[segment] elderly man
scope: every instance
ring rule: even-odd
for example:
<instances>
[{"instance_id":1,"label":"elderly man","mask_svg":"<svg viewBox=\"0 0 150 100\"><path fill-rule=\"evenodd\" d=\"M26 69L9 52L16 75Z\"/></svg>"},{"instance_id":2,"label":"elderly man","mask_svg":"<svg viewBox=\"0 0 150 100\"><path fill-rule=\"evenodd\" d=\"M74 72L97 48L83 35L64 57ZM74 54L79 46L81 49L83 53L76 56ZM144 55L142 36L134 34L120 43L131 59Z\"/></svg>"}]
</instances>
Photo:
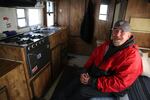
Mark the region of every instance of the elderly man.
<instances>
[{"instance_id":1,"label":"elderly man","mask_svg":"<svg viewBox=\"0 0 150 100\"><path fill-rule=\"evenodd\" d=\"M126 93L127 89L131 86L142 72L142 63L141 58L138 51L137 45L134 44L134 37L132 36L130 27L128 22L123 20L121 20L116 22L112 30L112 36L110 41L106 41L101 45L99 47L95 48L87 62L84 67L78 78L77 78L75 82L75 79L66 86L72 86L68 88L67 87L65 91L61 92L61 97L60 95L61 100L88 100L92 98L96 97L100 98L97 100L115 100L115 97L122 96ZM76 87L77 83L79 85L79 89L74 92L73 93L73 88ZM71 97L69 93L73 94ZM67 91L66 93L64 92Z\"/></svg>"},{"instance_id":2,"label":"elderly man","mask_svg":"<svg viewBox=\"0 0 150 100\"><path fill-rule=\"evenodd\" d=\"M121 21L117 21L114 26L112 32L112 40L110 41L105 42L105 43L98 47L94 50L84 67L88 70L84 72L80 75L80 82L84 85L89 85L88 89L85 89L85 87L82 91L83 94L87 96L93 94L93 96L97 96L101 93L106 93L111 94L122 95L126 89L128 89L138 77L142 72L142 63L141 58L138 51L137 45L134 44L134 39L130 31L131 31L129 24L127 21L119 20ZM96 89L94 93L94 91L95 90L91 89L90 88L94 88Z\"/></svg>"}]
</instances>

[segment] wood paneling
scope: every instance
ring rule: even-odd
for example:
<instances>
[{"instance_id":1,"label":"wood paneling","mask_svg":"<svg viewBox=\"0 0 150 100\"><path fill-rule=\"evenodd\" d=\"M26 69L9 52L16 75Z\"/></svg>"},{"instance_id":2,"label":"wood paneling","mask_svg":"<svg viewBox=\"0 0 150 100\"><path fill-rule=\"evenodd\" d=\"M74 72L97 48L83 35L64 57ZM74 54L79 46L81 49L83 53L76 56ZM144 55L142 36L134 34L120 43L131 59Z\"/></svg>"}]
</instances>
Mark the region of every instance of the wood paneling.
<instances>
[{"instance_id":1,"label":"wood paneling","mask_svg":"<svg viewBox=\"0 0 150 100\"><path fill-rule=\"evenodd\" d=\"M60 30L60 35L61 43L65 43L68 42L68 29L66 28L62 28L64 29Z\"/></svg>"},{"instance_id":2,"label":"wood paneling","mask_svg":"<svg viewBox=\"0 0 150 100\"><path fill-rule=\"evenodd\" d=\"M81 22L82 22L85 11L85 0L71 0L70 7L70 20L69 18L70 22L69 25L70 23L70 34L74 36L80 36L80 32Z\"/></svg>"},{"instance_id":3,"label":"wood paneling","mask_svg":"<svg viewBox=\"0 0 150 100\"><path fill-rule=\"evenodd\" d=\"M58 76L62 70L63 69L63 65L61 64L63 64L63 60L60 59L62 58L62 59L66 59L61 57L63 56L63 55L62 51L63 52L65 48L65 51L67 51L68 41L68 29L65 27L61 27L61 29L57 32L49 36L50 46L51 50L50 48L51 56L51 61L52 67L51 65L52 69L52 77L54 81ZM66 57L67 53L66 53L65 57Z\"/></svg>"},{"instance_id":4,"label":"wood paneling","mask_svg":"<svg viewBox=\"0 0 150 100\"><path fill-rule=\"evenodd\" d=\"M78 37L70 37L69 40L69 50L72 54L73 53L84 55L90 55L90 54L92 51L94 47L93 45L90 45L86 43Z\"/></svg>"},{"instance_id":5,"label":"wood paneling","mask_svg":"<svg viewBox=\"0 0 150 100\"><path fill-rule=\"evenodd\" d=\"M55 33L49 36L50 48L51 49L55 47L60 44L61 40L60 42L61 37L60 36L60 32L56 32L58 33Z\"/></svg>"},{"instance_id":6,"label":"wood paneling","mask_svg":"<svg viewBox=\"0 0 150 100\"><path fill-rule=\"evenodd\" d=\"M129 21L130 19L130 17L136 17L139 18L137 17L142 18L150 18L150 11L149 13L150 7L150 3L148 3L148 0L128 0L128 4L127 8L126 15L125 19Z\"/></svg>"},{"instance_id":7,"label":"wood paneling","mask_svg":"<svg viewBox=\"0 0 150 100\"><path fill-rule=\"evenodd\" d=\"M50 85L50 81L49 81L51 77L50 78L51 74L51 70L49 66L51 66L49 64L46 66L45 67L35 78L31 80L32 87L33 89L33 93L36 98L39 98L44 95L44 92L45 94L47 90L49 85Z\"/></svg>"},{"instance_id":8,"label":"wood paneling","mask_svg":"<svg viewBox=\"0 0 150 100\"><path fill-rule=\"evenodd\" d=\"M150 8L150 3L148 3L148 0L128 0L128 4L127 8L126 17L125 19L129 21L130 21L131 16L132 17L141 18L150 18L150 10L149 12ZM144 33L138 32L140 33L132 33L135 35L136 43L140 46L150 48L150 33Z\"/></svg>"},{"instance_id":9,"label":"wood paneling","mask_svg":"<svg viewBox=\"0 0 150 100\"><path fill-rule=\"evenodd\" d=\"M7 86L0 86L0 100L9 100L9 96L7 91L8 91L6 87Z\"/></svg>"},{"instance_id":10,"label":"wood paneling","mask_svg":"<svg viewBox=\"0 0 150 100\"><path fill-rule=\"evenodd\" d=\"M20 47L10 46L4 45L0 45L1 50L0 48L0 55L1 53L0 58L4 59L8 59L16 61L21 61L23 65L23 68L25 72L25 77L28 84L27 83L28 91L30 94L30 95L32 99L32 94L29 82L29 75L28 66L26 60L27 59L26 56L25 49Z\"/></svg>"},{"instance_id":11,"label":"wood paneling","mask_svg":"<svg viewBox=\"0 0 150 100\"><path fill-rule=\"evenodd\" d=\"M133 33L133 34L135 37L136 42L139 46L147 48L150 48L150 34L148 33Z\"/></svg>"},{"instance_id":12,"label":"wood paneling","mask_svg":"<svg viewBox=\"0 0 150 100\"><path fill-rule=\"evenodd\" d=\"M21 61L23 65L23 70L25 71L24 75L25 74L26 81L28 84L27 83L28 91L25 92L29 92L30 98L33 98L32 90L30 82L31 78L29 75L29 68L27 67L29 67L27 63L27 57L26 53L25 48L17 47L14 46L0 45L0 48L1 48L3 49L0 49L0 54L1 53L3 55L0 55L0 58L13 60L17 61ZM40 94L41 90L40 92L40 89L36 89L37 91L35 92L39 92L36 94ZM37 76L38 72L37 74L34 76ZM40 79L39 81L41 81Z\"/></svg>"},{"instance_id":13,"label":"wood paneling","mask_svg":"<svg viewBox=\"0 0 150 100\"><path fill-rule=\"evenodd\" d=\"M16 47L12 46L0 45L0 58L11 59L11 60L22 61L23 60L22 57L21 52L21 48Z\"/></svg>"},{"instance_id":14,"label":"wood paneling","mask_svg":"<svg viewBox=\"0 0 150 100\"><path fill-rule=\"evenodd\" d=\"M56 0L57 5L56 3L57 7L57 16L58 14L57 18L58 22L57 20L58 24L58 25L65 26L69 26L69 13L70 7L69 9L70 1L71 0Z\"/></svg>"},{"instance_id":15,"label":"wood paneling","mask_svg":"<svg viewBox=\"0 0 150 100\"><path fill-rule=\"evenodd\" d=\"M30 100L29 94L26 81L24 72L23 67L24 66L20 65L18 66L12 70L7 73L8 74L3 75L0 79L0 85L5 86L6 86L6 87L8 90L8 94L10 99L13 100Z\"/></svg>"},{"instance_id":16,"label":"wood paneling","mask_svg":"<svg viewBox=\"0 0 150 100\"><path fill-rule=\"evenodd\" d=\"M115 0L111 0L109 5L108 12L108 17L107 21L105 21L99 20L99 12L101 1L102 0L100 0L96 2L96 6L95 21L95 34L96 40L105 40L109 38L109 35L110 31L113 18L113 16L115 5Z\"/></svg>"},{"instance_id":17,"label":"wood paneling","mask_svg":"<svg viewBox=\"0 0 150 100\"><path fill-rule=\"evenodd\" d=\"M15 67L20 65L20 63L6 60L2 59L0 59L0 77L6 74L10 71L14 69Z\"/></svg>"},{"instance_id":18,"label":"wood paneling","mask_svg":"<svg viewBox=\"0 0 150 100\"><path fill-rule=\"evenodd\" d=\"M55 47L56 48L51 49L51 53L52 65L52 75L54 81L58 76L60 73L62 68L60 67L62 67L60 63L61 63L61 46L59 45Z\"/></svg>"},{"instance_id":19,"label":"wood paneling","mask_svg":"<svg viewBox=\"0 0 150 100\"><path fill-rule=\"evenodd\" d=\"M70 48L69 51L73 53L77 53L84 54L88 55L91 50L93 49L95 38L99 40L103 40L107 38L108 38L109 32L111 25L113 13L114 7L114 0L111 0L110 6L109 9L108 21L104 22L105 21L100 21L98 20L99 12L100 0L92 0L93 4L94 2L95 12L94 10L95 18L95 28L93 42L92 44L87 44L83 41L80 38L80 32L81 22L82 22L85 10L85 7L87 7L88 0L56 0L59 2L58 9L58 24L63 26L64 25L68 26L69 24L69 36L70 40L69 47ZM60 8L63 11L61 12L60 13ZM74 40L71 40L72 39ZM79 41L76 41L77 40Z\"/></svg>"},{"instance_id":20,"label":"wood paneling","mask_svg":"<svg viewBox=\"0 0 150 100\"><path fill-rule=\"evenodd\" d=\"M80 53L81 54L86 51L86 52L90 52L88 48L87 50L87 47L91 49L90 46L95 44L88 45L81 40L80 37L80 28L81 22L83 18L83 14L85 7L85 0L56 0L59 1L58 18L59 19L58 21L59 25L64 25L68 26L69 24L69 33L70 39L69 44L70 52L76 53ZM114 11L115 5L115 1L117 0L111 0L109 5L108 16L108 20L106 21L101 21L98 19L99 13L99 9L101 2L101 0L91 0L94 2L95 6L95 25L94 36L94 40L105 40L109 38L110 30L112 22ZM128 3L125 18L128 22L130 19L130 17L135 17L150 18L150 14L149 11L150 7L150 3L148 3L148 0L128 0ZM140 39L141 41L142 39L146 42L144 44L144 46L150 45L147 43L150 41L146 41L144 40L148 40L143 37L146 37L147 35L145 36L137 34L136 38ZM142 41L137 44L143 44L143 41ZM62 9L62 12L59 12L60 8ZM76 36L75 38L70 36ZM136 33L135 34L136 36ZM77 40L79 41L76 41Z\"/></svg>"}]
</instances>

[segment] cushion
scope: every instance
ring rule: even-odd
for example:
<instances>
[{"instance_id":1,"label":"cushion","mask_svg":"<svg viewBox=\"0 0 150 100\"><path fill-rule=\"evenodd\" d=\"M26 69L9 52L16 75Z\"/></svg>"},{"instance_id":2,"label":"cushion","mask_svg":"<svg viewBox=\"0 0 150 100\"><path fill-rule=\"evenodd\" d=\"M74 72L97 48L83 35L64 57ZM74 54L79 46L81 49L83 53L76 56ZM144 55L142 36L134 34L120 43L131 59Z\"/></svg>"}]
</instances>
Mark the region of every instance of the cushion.
<instances>
[{"instance_id":1,"label":"cushion","mask_svg":"<svg viewBox=\"0 0 150 100\"><path fill-rule=\"evenodd\" d=\"M148 57L148 53L142 53L142 59L143 67L143 71L142 75L145 76L150 77L150 58Z\"/></svg>"}]
</instances>

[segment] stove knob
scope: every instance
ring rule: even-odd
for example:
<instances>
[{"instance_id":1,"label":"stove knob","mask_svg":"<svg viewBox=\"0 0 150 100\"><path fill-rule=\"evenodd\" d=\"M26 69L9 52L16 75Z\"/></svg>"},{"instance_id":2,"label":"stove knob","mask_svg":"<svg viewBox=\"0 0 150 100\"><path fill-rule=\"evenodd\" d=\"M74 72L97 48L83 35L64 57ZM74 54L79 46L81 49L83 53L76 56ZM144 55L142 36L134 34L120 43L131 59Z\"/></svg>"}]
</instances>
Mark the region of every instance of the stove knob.
<instances>
[{"instance_id":1,"label":"stove knob","mask_svg":"<svg viewBox=\"0 0 150 100\"><path fill-rule=\"evenodd\" d=\"M34 44L30 46L32 47L33 48L34 48Z\"/></svg>"},{"instance_id":2,"label":"stove knob","mask_svg":"<svg viewBox=\"0 0 150 100\"><path fill-rule=\"evenodd\" d=\"M30 47L26 48L30 51Z\"/></svg>"}]
</instances>

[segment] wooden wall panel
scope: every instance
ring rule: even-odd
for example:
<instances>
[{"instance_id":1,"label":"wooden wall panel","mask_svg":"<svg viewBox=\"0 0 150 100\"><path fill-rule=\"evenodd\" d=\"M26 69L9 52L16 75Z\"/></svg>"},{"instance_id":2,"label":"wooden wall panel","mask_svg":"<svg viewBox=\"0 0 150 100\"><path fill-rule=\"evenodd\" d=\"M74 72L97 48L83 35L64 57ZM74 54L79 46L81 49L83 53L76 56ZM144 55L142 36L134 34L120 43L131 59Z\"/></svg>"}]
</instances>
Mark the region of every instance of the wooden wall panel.
<instances>
[{"instance_id":1,"label":"wooden wall panel","mask_svg":"<svg viewBox=\"0 0 150 100\"><path fill-rule=\"evenodd\" d=\"M95 6L95 29L94 34L93 43L89 45L90 44L87 44L83 41L80 38L80 31L81 23L83 19L85 9L85 5L89 2L86 2L89 0L56 0L58 4L58 8L57 12L58 14L58 24L62 26L64 25L69 26L69 37L70 39L69 44L69 48L70 52L84 54L89 54L95 45L95 37L99 40L103 40L107 38L108 38L107 32L108 34L109 32L113 16L114 4L114 0L111 0L109 11L108 20L107 22L99 21L98 18L99 12L100 0L92 0ZM59 11L62 10L62 12Z\"/></svg>"},{"instance_id":2,"label":"wooden wall panel","mask_svg":"<svg viewBox=\"0 0 150 100\"><path fill-rule=\"evenodd\" d=\"M80 29L84 14L85 10L85 0L71 0L70 7L70 34L74 36L80 36Z\"/></svg>"},{"instance_id":3,"label":"wooden wall panel","mask_svg":"<svg viewBox=\"0 0 150 100\"><path fill-rule=\"evenodd\" d=\"M0 45L0 58L2 58L14 60L19 61L23 61L22 56L21 52L22 54L21 49L21 48L16 47L14 46Z\"/></svg>"},{"instance_id":4,"label":"wooden wall panel","mask_svg":"<svg viewBox=\"0 0 150 100\"><path fill-rule=\"evenodd\" d=\"M34 95L39 98L45 94L47 92L50 82L51 72L50 74L51 71L49 63L40 73L40 74L31 81L31 83L33 87Z\"/></svg>"},{"instance_id":5,"label":"wooden wall panel","mask_svg":"<svg viewBox=\"0 0 150 100\"><path fill-rule=\"evenodd\" d=\"M18 65L17 67L10 71L6 74L1 77L0 80L0 85L2 86L6 86L6 87L8 91L8 93L10 100L31 100L29 96L28 90L25 77L24 72L23 66L22 65ZM4 100L5 99L0 99L0 100ZM10 66L13 67L15 66Z\"/></svg>"},{"instance_id":6,"label":"wooden wall panel","mask_svg":"<svg viewBox=\"0 0 150 100\"><path fill-rule=\"evenodd\" d=\"M128 3L126 15L125 19L129 21L130 21L131 16L132 17L141 18L150 18L150 11L149 13L150 7L150 3L148 3L148 0L128 0ZM141 33L132 33L135 35L136 43L140 46L148 48L150 48L150 33L143 33L139 32Z\"/></svg>"},{"instance_id":7,"label":"wooden wall panel","mask_svg":"<svg viewBox=\"0 0 150 100\"><path fill-rule=\"evenodd\" d=\"M95 46L94 45L90 45L86 43L78 37L70 37L69 40L69 50L72 54L73 53L84 55L90 55L92 51Z\"/></svg>"},{"instance_id":8,"label":"wooden wall panel","mask_svg":"<svg viewBox=\"0 0 150 100\"><path fill-rule=\"evenodd\" d=\"M109 5L108 14L108 20L106 21L99 20L99 10L101 2L101 0L96 1L98 2L95 1L96 5L96 9L94 10L96 10L95 17L95 33L94 33L97 41L98 40L105 40L109 38L109 35L110 31L113 18L113 16L115 5L115 0L111 0Z\"/></svg>"},{"instance_id":9,"label":"wooden wall panel","mask_svg":"<svg viewBox=\"0 0 150 100\"><path fill-rule=\"evenodd\" d=\"M58 21L59 25L64 25L69 26L69 34L73 36L77 36L76 38L70 37L69 37L71 41L69 47L71 51L73 50L73 52L80 52L80 53L85 51L89 52L86 47L91 47L91 45L87 46L85 42L80 39L80 29L81 21L83 17L83 14L85 6L85 0L59 0L58 15ZM93 0L93 1L95 5L95 28L94 33L96 40L103 40L108 39L110 31L113 15L114 12L115 0L111 0L109 11L108 20L107 22L98 20L99 11L99 7L101 2L101 0ZM129 21L130 19L130 17L135 17L150 18L150 14L149 11L150 7L150 3L146 2L149 0L128 0L128 4L126 14L125 19ZM149 41L143 37L147 37L147 34L146 36L143 34L141 35L137 33L133 33L136 35L137 34L136 38L138 38L138 40L144 40L144 43L143 41L139 41L138 44L143 44L143 46L149 47ZM61 7L62 11L62 12L59 11ZM82 46L82 50L81 48ZM72 49L74 48L74 50ZM74 40L71 40L72 39ZM77 40L79 41L76 41ZM148 41L145 41L146 40ZM73 44L75 45L72 45ZM76 49L77 48L79 49Z\"/></svg>"},{"instance_id":10,"label":"wooden wall panel","mask_svg":"<svg viewBox=\"0 0 150 100\"><path fill-rule=\"evenodd\" d=\"M57 5L56 3L57 7L57 13L58 17L57 15L58 25L65 26L69 26L69 15L70 7L69 9L70 4L70 0L56 0Z\"/></svg>"},{"instance_id":11,"label":"wooden wall panel","mask_svg":"<svg viewBox=\"0 0 150 100\"><path fill-rule=\"evenodd\" d=\"M150 48L150 34L148 33L133 33L133 34L135 37L136 42L139 46L147 48Z\"/></svg>"},{"instance_id":12,"label":"wooden wall panel","mask_svg":"<svg viewBox=\"0 0 150 100\"><path fill-rule=\"evenodd\" d=\"M150 3L148 3L148 0L128 0L128 3L126 15L125 19L129 21L130 19L130 17L139 17L146 18L150 18L150 11L149 13L150 7Z\"/></svg>"}]
</instances>

